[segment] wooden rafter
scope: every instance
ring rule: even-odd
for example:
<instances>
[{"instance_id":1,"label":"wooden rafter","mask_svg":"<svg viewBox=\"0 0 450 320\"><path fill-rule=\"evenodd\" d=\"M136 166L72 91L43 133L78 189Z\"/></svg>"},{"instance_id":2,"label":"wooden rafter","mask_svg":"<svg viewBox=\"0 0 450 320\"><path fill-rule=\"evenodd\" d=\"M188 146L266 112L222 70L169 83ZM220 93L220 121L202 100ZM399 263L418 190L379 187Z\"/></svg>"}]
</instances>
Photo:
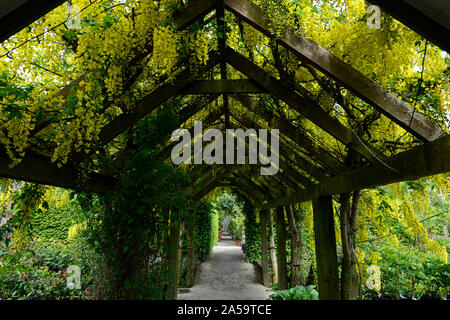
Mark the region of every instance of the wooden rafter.
<instances>
[{"instance_id":1,"label":"wooden rafter","mask_svg":"<svg viewBox=\"0 0 450 320\"><path fill-rule=\"evenodd\" d=\"M311 200L322 196L345 193L403 181L413 180L427 176L444 173L450 171L450 136L445 136L432 142L430 142L394 156L382 163L373 164L359 168L338 176L334 177L315 185L294 193L282 198L277 199L262 206L263 209L273 208L284 205L288 205Z\"/></svg>"},{"instance_id":2,"label":"wooden rafter","mask_svg":"<svg viewBox=\"0 0 450 320\"><path fill-rule=\"evenodd\" d=\"M261 86L266 88L270 93L277 97L296 110L301 113L315 124L327 132L345 145L354 149L365 158L371 160L377 152L368 142L364 143L362 139L358 138L352 130L347 128L338 121L330 116L312 99L306 96L301 96L282 82L269 75L262 69L235 51L228 47L227 50L227 60L229 64L256 82Z\"/></svg>"},{"instance_id":3,"label":"wooden rafter","mask_svg":"<svg viewBox=\"0 0 450 320\"><path fill-rule=\"evenodd\" d=\"M283 172L291 177L295 183L299 185L306 186L312 184L311 181L289 165L282 157L279 157L279 168ZM255 123L243 118L245 116L235 114L231 111L230 116L233 118L241 125L247 128L260 129Z\"/></svg>"},{"instance_id":4,"label":"wooden rafter","mask_svg":"<svg viewBox=\"0 0 450 320\"><path fill-rule=\"evenodd\" d=\"M381 7L395 18L440 47L444 50L450 53L450 31L448 27L446 27L408 3L408 1L400 0L393 1L391 0L368 0L368 1ZM426 5L427 5L427 1L421 1ZM441 1L444 6L446 1Z\"/></svg>"},{"instance_id":5,"label":"wooden rafter","mask_svg":"<svg viewBox=\"0 0 450 320\"><path fill-rule=\"evenodd\" d=\"M296 32L288 28L282 36L277 37L270 32L269 19L267 15L255 4L248 0L224 0L226 8L245 21L266 35L276 40L282 45L296 55L302 60L312 65L343 85L410 133L424 141L432 141L441 135L441 129L422 114L411 107L387 91L382 87L352 67L336 57L326 50L311 40L299 36Z\"/></svg>"},{"instance_id":6,"label":"wooden rafter","mask_svg":"<svg viewBox=\"0 0 450 320\"><path fill-rule=\"evenodd\" d=\"M258 94L267 93L267 91L261 88L251 80L196 80L192 82L189 88L184 91L183 94L218 94L216 93L225 94Z\"/></svg>"},{"instance_id":7,"label":"wooden rafter","mask_svg":"<svg viewBox=\"0 0 450 320\"><path fill-rule=\"evenodd\" d=\"M0 159L0 175L1 177L54 186L95 193L103 193L113 188L116 182L114 178L93 172L88 172L86 181L80 181L81 171L69 164L58 167L56 163L52 163L49 158L30 152L24 157L20 163L12 168L9 168L11 161L5 152L1 152Z\"/></svg>"},{"instance_id":8,"label":"wooden rafter","mask_svg":"<svg viewBox=\"0 0 450 320\"><path fill-rule=\"evenodd\" d=\"M123 113L108 124L101 130L99 137L101 144L107 144L127 129L139 121L173 96L179 94L190 86L192 80L194 80L194 75L187 70L183 70L176 78L174 82L167 83L158 88L154 92L137 102L132 112L128 113ZM213 68L218 62L218 57L216 53L212 52L210 55L210 59L207 64L207 65L202 68L202 72L205 72Z\"/></svg>"},{"instance_id":9,"label":"wooden rafter","mask_svg":"<svg viewBox=\"0 0 450 320\"><path fill-rule=\"evenodd\" d=\"M328 151L317 145L310 139L301 133L289 122L274 115L273 115L269 125L273 128L278 128L281 134L286 135L320 162L324 164L324 167L332 173L339 174L337 173L342 173L348 170L343 163L331 155ZM244 98L241 96L237 96L238 101L247 109L257 115L258 115L258 108L255 99ZM249 121L253 121L244 115L241 116L245 118Z\"/></svg>"},{"instance_id":10,"label":"wooden rafter","mask_svg":"<svg viewBox=\"0 0 450 320\"><path fill-rule=\"evenodd\" d=\"M0 12L0 42L4 41L13 35L40 18L58 6L65 2L65 0L16 0L7 2L9 7L5 7L4 0L2 4L2 8L6 12Z\"/></svg>"}]
</instances>

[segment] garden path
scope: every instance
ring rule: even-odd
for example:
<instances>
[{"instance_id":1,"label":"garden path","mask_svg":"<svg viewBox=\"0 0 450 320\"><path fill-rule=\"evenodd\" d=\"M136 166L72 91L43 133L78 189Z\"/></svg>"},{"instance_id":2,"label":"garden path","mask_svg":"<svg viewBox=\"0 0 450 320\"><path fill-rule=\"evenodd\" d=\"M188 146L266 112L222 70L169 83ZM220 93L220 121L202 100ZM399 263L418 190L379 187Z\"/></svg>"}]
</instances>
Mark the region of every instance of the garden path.
<instances>
[{"instance_id":1,"label":"garden path","mask_svg":"<svg viewBox=\"0 0 450 320\"><path fill-rule=\"evenodd\" d=\"M259 283L258 273L254 265L244 261L245 257L240 246L239 248L231 238L223 236L221 241L217 243L208 259L201 264L195 285L186 293L181 293L177 296L179 300L267 300L273 292L268 288Z\"/></svg>"}]
</instances>

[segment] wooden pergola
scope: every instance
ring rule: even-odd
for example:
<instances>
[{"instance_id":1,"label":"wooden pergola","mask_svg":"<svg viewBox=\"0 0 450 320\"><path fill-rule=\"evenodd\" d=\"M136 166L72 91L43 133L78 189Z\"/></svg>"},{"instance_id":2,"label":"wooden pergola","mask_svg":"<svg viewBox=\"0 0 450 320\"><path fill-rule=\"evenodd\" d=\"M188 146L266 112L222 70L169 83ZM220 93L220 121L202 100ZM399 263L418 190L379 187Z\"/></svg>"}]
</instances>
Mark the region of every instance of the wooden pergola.
<instances>
[{"instance_id":1,"label":"wooden pergola","mask_svg":"<svg viewBox=\"0 0 450 320\"><path fill-rule=\"evenodd\" d=\"M281 80L273 77L250 60L226 45L226 36L219 37L219 50L211 53L208 63L200 67L203 75L219 65L221 80L204 77L200 79L186 70L176 75L173 82L165 82L153 92L138 102L132 112L121 114L102 129L99 139L99 146L105 146L171 98L180 95L199 95L208 97L181 110L178 128L182 126L199 113L208 110L208 105L222 97L223 105L220 111L215 110L207 113L203 120L204 129L221 123L221 128L275 128L280 130L280 170L277 175L270 177L253 174L253 169L247 166L217 166L193 165L190 169L195 176L194 184L195 190L194 202L220 186L234 187L244 194L262 211L307 201L313 201L319 285L321 298L338 298L338 273L334 232L333 196L358 190L444 173L450 171L450 137L444 134L439 127L426 117L376 83L311 40L302 37L288 28L280 37L272 34L269 27L269 19L263 10L248 0L190 0L185 8L174 16L174 21L180 31L198 21L204 22L206 16L215 10L219 33L225 30L224 11L229 11L292 53L313 70L318 70L357 96L421 141L422 145L388 158L326 112L306 89L286 79ZM112 189L115 183L114 172L90 172L87 181L80 185L77 179L80 169L75 158L60 167L50 161L49 157L37 151L27 150L26 156L19 165L9 169L10 160L3 150L0 154L0 176L43 184L102 194ZM260 112L263 103L262 95L269 95L280 100L347 147L348 153L357 158L357 162L343 161L313 141L294 123L274 113L268 122ZM22 7L36 5L36 1L18 1L17 7L8 14L0 16L1 33L0 38L4 40L64 1L39 1L42 10L22 19L16 17ZM248 78L241 80L230 80L227 73L228 64ZM119 166L125 162L135 150L131 147L115 156ZM166 141L160 157L169 161L173 143ZM246 113L237 114L229 107L229 99L235 99ZM49 123L37 123L34 135L46 127ZM448 34L441 39L443 49L448 49ZM322 89L329 90L326 83L322 83ZM382 1L373 1L382 5Z\"/></svg>"}]
</instances>

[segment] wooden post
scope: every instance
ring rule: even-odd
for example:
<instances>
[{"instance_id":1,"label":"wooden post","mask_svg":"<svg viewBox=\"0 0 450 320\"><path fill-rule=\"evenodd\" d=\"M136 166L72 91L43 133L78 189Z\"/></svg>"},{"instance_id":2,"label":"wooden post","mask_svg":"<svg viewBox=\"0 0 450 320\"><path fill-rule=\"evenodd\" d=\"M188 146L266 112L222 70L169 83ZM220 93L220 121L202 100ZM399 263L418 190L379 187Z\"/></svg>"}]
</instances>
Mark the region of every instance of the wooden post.
<instances>
[{"instance_id":1,"label":"wooden post","mask_svg":"<svg viewBox=\"0 0 450 320\"><path fill-rule=\"evenodd\" d=\"M194 271L195 267L195 247L194 249L195 243L194 233L195 231L195 212L193 212L192 216L189 217L188 224L188 242L187 265L187 287L191 287L194 285L195 277Z\"/></svg>"},{"instance_id":2,"label":"wooden post","mask_svg":"<svg viewBox=\"0 0 450 320\"><path fill-rule=\"evenodd\" d=\"M262 268L262 272L263 284L264 286L268 286L269 282L268 259L268 244L266 228L267 228L267 219L268 211L266 210L261 210L260 213L261 230L261 234Z\"/></svg>"},{"instance_id":3,"label":"wooden post","mask_svg":"<svg viewBox=\"0 0 450 320\"><path fill-rule=\"evenodd\" d=\"M278 207L276 210L276 216L277 238L277 248L278 270L278 286L279 290L284 290L288 289L287 276L287 270L286 247L286 227L285 222L284 207Z\"/></svg>"},{"instance_id":4,"label":"wooden post","mask_svg":"<svg viewBox=\"0 0 450 320\"><path fill-rule=\"evenodd\" d=\"M181 222L180 231L178 250L178 254L177 259L178 259L177 270L177 285L179 285L181 281L182 268L183 264L183 253L184 239L185 227L184 222L185 221Z\"/></svg>"},{"instance_id":5,"label":"wooden post","mask_svg":"<svg viewBox=\"0 0 450 320\"><path fill-rule=\"evenodd\" d=\"M277 284L278 282L278 268L276 255L275 248L274 232L273 227L273 223L272 216L269 209L268 214L268 221L267 221L269 225L269 248L271 261L272 269L272 284Z\"/></svg>"},{"instance_id":6,"label":"wooden post","mask_svg":"<svg viewBox=\"0 0 450 320\"><path fill-rule=\"evenodd\" d=\"M325 196L315 199L313 202L314 227L316 254L317 269L319 296L320 300L339 300L340 296L339 291L339 281L337 259L333 209L332 200L332 196Z\"/></svg>"},{"instance_id":7,"label":"wooden post","mask_svg":"<svg viewBox=\"0 0 450 320\"><path fill-rule=\"evenodd\" d=\"M300 273L301 269L300 266L302 254L303 247L302 236L302 228L303 218L296 214L292 205L288 205L290 206L285 207L288 218L289 228L291 232L291 270L290 287L296 287L301 285Z\"/></svg>"},{"instance_id":8,"label":"wooden post","mask_svg":"<svg viewBox=\"0 0 450 320\"><path fill-rule=\"evenodd\" d=\"M180 230L181 224L179 220L178 214L174 209L171 213L170 224L169 244L168 251L168 283L166 297L167 300L176 300L177 298L178 267L178 251L180 235Z\"/></svg>"}]
</instances>

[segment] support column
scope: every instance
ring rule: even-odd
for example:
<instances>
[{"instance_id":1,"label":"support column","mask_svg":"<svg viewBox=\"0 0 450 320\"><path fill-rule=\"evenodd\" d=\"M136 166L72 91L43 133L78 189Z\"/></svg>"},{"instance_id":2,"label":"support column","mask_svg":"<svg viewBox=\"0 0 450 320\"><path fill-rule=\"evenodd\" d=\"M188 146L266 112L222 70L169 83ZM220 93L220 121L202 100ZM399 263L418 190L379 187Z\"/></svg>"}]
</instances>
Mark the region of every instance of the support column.
<instances>
[{"instance_id":1,"label":"support column","mask_svg":"<svg viewBox=\"0 0 450 320\"><path fill-rule=\"evenodd\" d=\"M286 246L286 227L285 222L284 207L278 207L276 210L276 215L277 237L277 248L278 270L278 286L279 290L284 290L288 289L287 276L287 269Z\"/></svg>"},{"instance_id":2,"label":"support column","mask_svg":"<svg viewBox=\"0 0 450 320\"><path fill-rule=\"evenodd\" d=\"M192 287L194 284L195 276L194 272L195 266L195 247L194 249L195 243L194 233L195 231L195 212L193 212L193 213L188 219L188 236L187 269L187 287Z\"/></svg>"},{"instance_id":3,"label":"support column","mask_svg":"<svg viewBox=\"0 0 450 320\"><path fill-rule=\"evenodd\" d=\"M297 214L292 205L290 205L285 207L286 213L288 217L289 228L291 232L291 269L290 288L299 286L302 282L300 278L300 273L301 269L300 266L302 255L303 246L302 239L302 229L303 217L300 217L300 214Z\"/></svg>"},{"instance_id":4,"label":"support column","mask_svg":"<svg viewBox=\"0 0 450 320\"><path fill-rule=\"evenodd\" d=\"M272 215L270 211L268 211L267 221L269 225L270 230L269 235L269 248L271 261L272 269L272 284L278 284L278 268L276 255L275 248L274 232L273 227L273 222Z\"/></svg>"},{"instance_id":5,"label":"support column","mask_svg":"<svg viewBox=\"0 0 450 320\"><path fill-rule=\"evenodd\" d=\"M167 300L177 300L178 266L178 254L181 226L178 215L176 211L171 211L170 224L169 244L168 251L168 283L166 297Z\"/></svg>"},{"instance_id":6,"label":"support column","mask_svg":"<svg viewBox=\"0 0 450 320\"><path fill-rule=\"evenodd\" d=\"M267 221L268 211L266 210L261 210L260 213L261 230L261 234L262 268L262 273L263 283L264 287L269 285L269 280L268 253L268 249L267 230L266 232L267 225Z\"/></svg>"},{"instance_id":7,"label":"support column","mask_svg":"<svg viewBox=\"0 0 450 320\"><path fill-rule=\"evenodd\" d=\"M335 235L332 196L325 196L314 200L313 203L314 229L316 253L317 271L319 295L320 300L339 300L340 296L339 291L339 282Z\"/></svg>"}]
</instances>

